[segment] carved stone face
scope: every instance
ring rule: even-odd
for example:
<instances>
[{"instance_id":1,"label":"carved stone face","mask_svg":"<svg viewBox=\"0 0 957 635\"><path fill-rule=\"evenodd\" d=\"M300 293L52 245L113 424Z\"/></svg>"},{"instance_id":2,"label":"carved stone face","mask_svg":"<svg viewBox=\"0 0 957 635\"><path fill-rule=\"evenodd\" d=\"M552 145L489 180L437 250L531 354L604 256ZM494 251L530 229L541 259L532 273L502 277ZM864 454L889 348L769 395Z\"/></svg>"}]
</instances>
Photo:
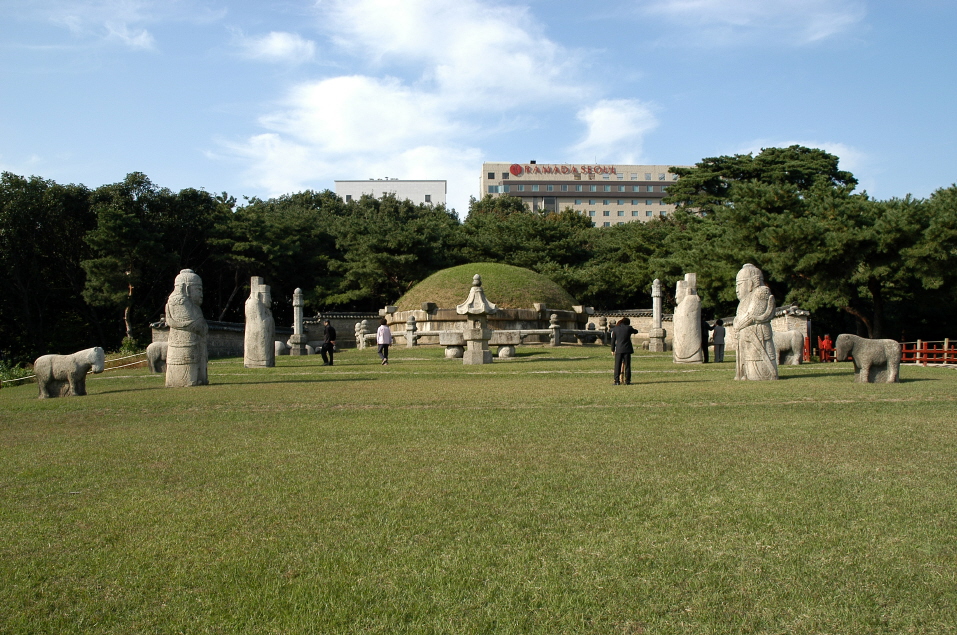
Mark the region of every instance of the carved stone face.
<instances>
[{"instance_id":1,"label":"carved stone face","mask_svg":"<svg viewBox=\"0 0 957 635\"><path fill-rule=\"evenodd\" d=\"M187 294L191 301L197 305L201 305L203 301L203 288L201 284L189 284L187 287Z\"/></svg>"},{"instance_id":2,"label":"carved stone face","mask_svg":"<svg viewBox=\"0 0 957 635\"><path fill-rule=\"evenodd\" d=\"M743 301L747 296L750 292L751 288L750 280L744 279L746 280L736 280L736 295L739 301Z\"/></svg>"}]
</instances>

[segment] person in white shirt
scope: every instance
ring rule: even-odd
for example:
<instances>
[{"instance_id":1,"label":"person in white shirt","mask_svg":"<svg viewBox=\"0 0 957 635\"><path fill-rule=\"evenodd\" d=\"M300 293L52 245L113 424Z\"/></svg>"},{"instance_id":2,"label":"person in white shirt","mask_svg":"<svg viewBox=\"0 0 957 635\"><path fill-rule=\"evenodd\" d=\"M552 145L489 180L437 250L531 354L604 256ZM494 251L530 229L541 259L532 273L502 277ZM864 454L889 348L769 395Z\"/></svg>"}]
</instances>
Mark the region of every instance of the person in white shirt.
<instances>
[{"instance_id":1,"label":"person in white shirt","mask_svg":"<svg viewBox=\"0 0 957 635\"><path fill-rule=\"evenodd\" d=\"M378 347L378 354L382 361L381 365L388 365L388 359L389 347L393 342L393 336L385 318L382 318L376 334L376 338Z\"/></svg>"}]
</instances>

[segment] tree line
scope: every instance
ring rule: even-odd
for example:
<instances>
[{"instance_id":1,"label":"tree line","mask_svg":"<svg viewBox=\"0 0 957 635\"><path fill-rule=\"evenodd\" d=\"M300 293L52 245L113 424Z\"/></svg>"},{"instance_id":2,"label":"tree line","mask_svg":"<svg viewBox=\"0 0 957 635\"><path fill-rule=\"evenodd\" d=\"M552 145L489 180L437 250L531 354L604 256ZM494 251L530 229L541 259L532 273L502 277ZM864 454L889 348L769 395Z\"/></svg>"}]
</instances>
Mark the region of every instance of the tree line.
<instances>
[{"instance_id":1,"label":"tree line","mask_svg":"<svg viewBox=\"0 0 957 635\"><path fill-rule=\"evenodd\" d=\"M685 272L696 271L705 313L720 316L734 314L734 275L745 261L761 267L780 305L795 303L814 312L816 330L851 331L874 337L939 339L947 336L957 304L957 186L941 189L927 199L904 198L879 201L854 191L856 179L838 168L838 158L820 150L797 147L764 149L760 154L707 158L690 168L672 168L681 178L671 185L666 201L678 204L671 217L600 228L570 209L555 213L533 213L514 197L472 199L464 222L447 208L368 196L347 203L330 191L306 191L269 199L244 199L189 188L176 192L155 185L142 173L130 173L123 181L94 189L5 173L0 178L0 266L6 282L0 298L0 350L9 360L26 361L46 352L67 352L99 344L109 349L149 342L149 323L159 319L177 271L189 267L203 277L207 319L242 322L250 275L262 275L271 286L277 323L292 324L292 291L301 286L311 311L376 311L435 271L459 264L490 261L530 268L552 278L584 304L602 308L650 308L650 284L657 276L670 288Z\"/></svg>"}]
</instances>

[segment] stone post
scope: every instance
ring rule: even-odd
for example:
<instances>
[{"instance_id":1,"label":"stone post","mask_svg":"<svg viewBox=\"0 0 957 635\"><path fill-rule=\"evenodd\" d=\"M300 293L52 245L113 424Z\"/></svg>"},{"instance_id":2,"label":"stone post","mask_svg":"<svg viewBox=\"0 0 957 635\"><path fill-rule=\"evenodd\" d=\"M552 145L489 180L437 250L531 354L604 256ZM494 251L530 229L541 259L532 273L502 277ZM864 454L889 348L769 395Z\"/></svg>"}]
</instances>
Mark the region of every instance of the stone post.
<instances>
[{"instance_id":1,"label":"stone post","mask_svg":"<svg viewBox=\"0 0 957 635\"><path fill-rule=\"evenodd\" d=\"M406 323L406 347L411 348L417 344L415 334L417 329L415 316L410 314Z\"/></svg>"},{"instance_id":2,"label":"stone post","mask_svg":"<svg viewBox=\"0 0 957 635\"><path fill-rule=\"evenodd\" d=\"M493 360L493 356L489 346L491 331L488 327L487 319L489 314L497 313L497 306L487 300L481 285L481 276L477 273L473 278L472 286L468 297L464 303L456 307L457 314L466 316L466 327L463 332L466 349L463 355L463 364L470 365L490 364Z\"/></svg>"},{"instance_id":3,"label":"stone post","mask_svg":"<svg viewBox=\"0 0 957 635\"><path fill-rule=\"evenodd\" d=\"M661 281L656 278L653 282L652 288L653 310L653 318L652 327L649 333L649 352L665 352L665 331L662 327L662 299L663 295Z\"/></svg>"},{"instance_id":4,"label":"stone post","mask_svg":"<svg viewBox=\"0 0 957 635\"><path fill-rule=\"evenodd\" d=\"M561 328L558 319L558 315L554 313L550 315L550 322L549 327L551 331L550 340L550 346L561 346Z\"/></svg>"},{"instance_id":5,"label":"stone post","mask_svg":"<svg viewBox=\"0 0 957 635\"><path fill-rule=\"evenodd\" d=\"M308 354L306 347L306 343L307 337L304 332L303 316L304 312L304 301L301 288L296 288L293 296L294 318L294 333L289 340L290 346L290 355L297 356L303 356Z\"/></svg>"},{"instance_id":6,"label":"stone post","mask_svg":"<svg viewBox=\"0 0 957 635\"><path fill-rule=\"evenodd\" d=\"M598 323L598 329L600 333L599 337L603 345L608 345L610 342L609 336L608 319L604 316L600 316Z\"/></svg>"}]
</instances>

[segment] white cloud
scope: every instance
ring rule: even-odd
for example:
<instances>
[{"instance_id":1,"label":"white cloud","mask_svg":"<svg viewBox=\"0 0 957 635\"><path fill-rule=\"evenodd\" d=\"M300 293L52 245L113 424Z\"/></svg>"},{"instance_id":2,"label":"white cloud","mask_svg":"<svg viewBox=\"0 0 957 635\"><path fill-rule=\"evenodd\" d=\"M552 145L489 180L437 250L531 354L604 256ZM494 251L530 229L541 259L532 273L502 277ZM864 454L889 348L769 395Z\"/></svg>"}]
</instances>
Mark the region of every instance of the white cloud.
<instances>
[{"instance_id":1,"label":"white cloud","mask_svg":"<svg viewBox=\"0 0 957 635\"><path fill-rule=\"evenodd\" d=\"M529 29L536 23L525 8L467 0L330 0L319 4L328 20L324 23L331 37L339 46L379 66L410 64L423 67L422 82L458 105L482 103L481 108L499 109L536 101L551 100L568 101L578 99L587 88L568 76L575 74L574 54L544 36Z\"/></svg>"},{"instance_id":2,"label":"white cloud","mask_svg":"<svg viewBox=\"0 0 957 635\"><path fill-rule=\"evenodd\" d=\"M649 15L663 17L685 31L693 31L694 35L682 39L682 44L736 44L758 41L803 45L817 42L848 31L863 21L866 11L863 0L635 0L640 11Z\"/></svg>"},{"instance_id":3,"label":"white cloud","mask_svg":"<svg viewBox=\"0 0 957 635\"><path fill-rule=\"evenodd\" d=\"M122 43L131 48L148 50L153 49L155 45L155 41L152 35L145 29L131 29L126 23L118 23L108 22L104 25L108 32L108 38Z\"/></svg>"},{"instance_id":4,"label":"white cloud","mask_svg":"<svg viewBox=\"0 0 957 635\"><path fill-rule=\"evenodd\" d=\"M657 121L650 107L640 101L631 99L603 100L594 105L581 109L576 116L587 125L587 131L584 139L571 148L573 161L591 162L596 160L600 162L637 163L641 161L643 137L657 126Z\"/></svg>"},{"instance_id":5,"label":"white cloud","mask_svg":"<svg viewBox=\"0 0 957 635\"><path fill-rule=\"evenodd\" d=\"M298 64L310 61L315 57L316 48L315 43L294 33L274 31L260 37L242 37L239 42L245 56L249 58L270 62L274 62Z\"/></svg>"},{"instance_id":6,"label":"white cloud","mask_svg":"<svg viewBox=\"0 0 957 635\"><path fill-rule=\"evenodd\" d=\"M469 195L474 193L483 156L480 147L489 128L501 128L502 120L558 107L578 108L588 87L577 75L570 52L541 35L521 26L531 22L525 9L471 0L331 0L319 3L319 23L339 50L368 67L369 74L351 74L310 81L294 86L260 122L267 131L231 148L251 165L248 177L271 192L280 193L341 179L379 177L448 179L450 204L464 215Z\"/></svg>"}]
</instances>

